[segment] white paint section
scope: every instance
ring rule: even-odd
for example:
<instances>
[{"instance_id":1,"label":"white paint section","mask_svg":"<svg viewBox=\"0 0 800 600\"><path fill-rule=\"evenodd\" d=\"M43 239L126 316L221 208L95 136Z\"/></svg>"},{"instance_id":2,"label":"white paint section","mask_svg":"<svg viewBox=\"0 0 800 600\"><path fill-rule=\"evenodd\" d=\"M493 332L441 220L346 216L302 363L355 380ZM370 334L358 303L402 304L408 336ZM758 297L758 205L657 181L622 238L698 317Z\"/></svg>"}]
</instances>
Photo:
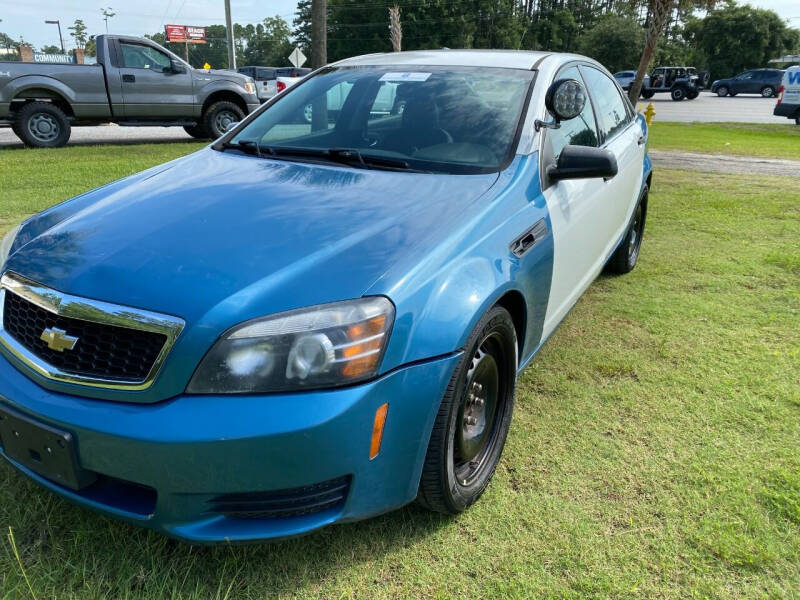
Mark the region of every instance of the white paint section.
<instances>
[{"instance_id":1,"label":"white paint section","mask_svg":"<svg viewBox=\"0 0 800 600\"><path fill-rule=\"evenodd\" d=\"M598 178L560 181L543 192L550 215L554 245L554 256L552 282L543 330L543 340L551 333L598 275L626 229L638 198L641 182L644 145L637 145L641 130L635 121L605 146L617 156L618 175L607 181Z\"/></svg>"}]
</instances>

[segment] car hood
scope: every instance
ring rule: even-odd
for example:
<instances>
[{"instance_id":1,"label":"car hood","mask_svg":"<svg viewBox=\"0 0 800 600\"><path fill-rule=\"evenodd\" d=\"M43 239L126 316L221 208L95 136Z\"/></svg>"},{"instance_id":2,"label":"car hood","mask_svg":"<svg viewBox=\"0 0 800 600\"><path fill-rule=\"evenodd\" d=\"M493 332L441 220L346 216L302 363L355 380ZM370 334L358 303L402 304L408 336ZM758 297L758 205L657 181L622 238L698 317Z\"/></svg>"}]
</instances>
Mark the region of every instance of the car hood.
<instances>
[{"instance_id":1,"label":"car hood","mask_svg":"<svg viewBox=\"0 0 800 600\"><path fill-rule=\"evenodd\" d=\"M425 256L447 231L466 221L497 178L497 174L465 176L376 171L262 159L208 148L170 164L86 194L27 221L6 268L62 292L183 317L189 326L198 322L211 329L224 328L253 317L299 307L357 297L398 260Z\"/></svg>"}]
</instances>

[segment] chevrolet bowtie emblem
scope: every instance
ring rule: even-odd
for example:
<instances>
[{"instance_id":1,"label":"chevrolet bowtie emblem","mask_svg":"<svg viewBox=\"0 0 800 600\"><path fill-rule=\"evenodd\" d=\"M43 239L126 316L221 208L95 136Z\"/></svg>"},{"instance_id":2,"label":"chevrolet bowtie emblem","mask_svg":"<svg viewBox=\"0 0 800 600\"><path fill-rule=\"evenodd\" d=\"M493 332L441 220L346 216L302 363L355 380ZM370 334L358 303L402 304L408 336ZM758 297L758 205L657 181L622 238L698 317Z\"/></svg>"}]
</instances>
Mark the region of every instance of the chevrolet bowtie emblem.
<instances>
[{"instance_id":1,"label":"chevrolet bowtie emblem","mask_svg":"<svg viewBox=\"0 0 800 600\"><path fill-rule=\"evenodd\" d=\"M58 328L48 328L43 331L40 339L46 343L49 348L55 351L62 352L65 350L72 350L78 341L77 337L67 335L66 331Z\"/></svg>"}]
</instances>

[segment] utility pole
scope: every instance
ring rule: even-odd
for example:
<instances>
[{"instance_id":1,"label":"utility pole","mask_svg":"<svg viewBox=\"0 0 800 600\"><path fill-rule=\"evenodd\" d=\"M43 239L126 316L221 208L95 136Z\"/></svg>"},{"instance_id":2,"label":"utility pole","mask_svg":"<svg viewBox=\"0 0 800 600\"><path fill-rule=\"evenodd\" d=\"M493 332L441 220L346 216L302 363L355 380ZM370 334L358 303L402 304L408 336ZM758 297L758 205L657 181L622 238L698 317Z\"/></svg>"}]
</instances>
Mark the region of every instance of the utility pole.
<instances>
[{"instance_id":1,"label":"utility pole","mask_svg":"<svg viewBox=\"0 0 800 600\"><path fill-rule=\"evenodd\" d=\"M101 14L103 15L105 23L106 33L107 35L109 31L108 28L108 19L114 17L115 15L112 8L108 7L107 9L101 9Z\"/></svg>"},{"instance_id":2,"label":"utility pole","mask_svg":"<svg viewBox=\"0 0 800 600\"><path fill-rule=\"evenodd\" d=\"M230 0L225 0L226 31L227 35L228 59L228 68L234 70L236 69L236 61L234 41L234 35L231 15Z\"/></svg>"},{"instance_id":3,"label":"utility pole","mask_svg":"<svg viewBox=\"0 0 800 600\"><path fill-rule=\"evenodd\" d=\"M327 0L312 0L312 8L311 12L312 24L312 33L311 37L312 53L312 67L315 69L321 68L327 64Z\"/></svg>"},{"instance_id":4,"label":"utility pole","mask_svg":"<svg viewBox=\"0 0 800 600\"><path fill-rule=\"evenodd\" d=\"M400 7L396 5L389 8L389 17L390 23L389 27L390 33L390 37L394 53L395 52L402 52L402 27L400 17Z\"/></svg>"},{"instance_id":5,"label":"utility pole","mask_svg":"<svg viewBox=\"0 0 800 600\"><path fill-rule=\"evenodd\" d=\"M59 36L62 53L65 54L65 48L63 39L60 26L60 20L45 20L46 25L47 24L56 24L58 27Z\"/></svg>"}]
</instances>

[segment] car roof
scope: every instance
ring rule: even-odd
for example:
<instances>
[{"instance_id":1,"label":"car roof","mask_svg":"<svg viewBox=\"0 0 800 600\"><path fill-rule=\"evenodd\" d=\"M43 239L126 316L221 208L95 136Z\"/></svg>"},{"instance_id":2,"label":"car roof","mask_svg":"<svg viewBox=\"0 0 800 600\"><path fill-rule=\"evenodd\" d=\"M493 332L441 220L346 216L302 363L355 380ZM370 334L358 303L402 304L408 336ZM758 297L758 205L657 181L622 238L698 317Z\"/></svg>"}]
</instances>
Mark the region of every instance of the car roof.
<instances>
[{"instance_id":1,"label":"car roof","mask_svg":"<svg viewBox=\"0 0 800 600\"><path fill-rule=\"evenodd\" d=\"M551 54L546 52L503 50L457 50L443 49L441 50L427 50L363 55L338 61L335 66L380 66L403 65L493 67L531 70L543 59Z\"/></svg>"}]
</instances>

